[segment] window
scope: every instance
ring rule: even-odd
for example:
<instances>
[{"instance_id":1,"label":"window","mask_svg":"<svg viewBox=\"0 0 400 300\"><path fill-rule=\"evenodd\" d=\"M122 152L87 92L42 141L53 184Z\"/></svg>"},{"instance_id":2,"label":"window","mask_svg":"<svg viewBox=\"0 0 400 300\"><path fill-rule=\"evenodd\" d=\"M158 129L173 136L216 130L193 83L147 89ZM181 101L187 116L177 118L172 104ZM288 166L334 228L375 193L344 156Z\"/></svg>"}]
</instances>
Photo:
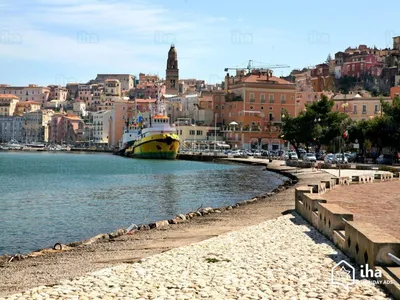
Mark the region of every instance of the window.
<instances>
[{"instance_id":1,"label":"window","mask_svg":"<svg viewBox=\"0 0 400 300\"><path fill-rule=\"evenodd\" d=\"M361 63L360 68L362 70L364 70L364 63Z\"/></svg>"},{"instance_id":2,"label":"window","mask_svg":"<svg viewBox=\"0 0 400 300\"><path fill-rule=\"evenodd\" d=\"M260 97L260 101L261 103L265 103L265 94L261 94Z\"/></svg>"},{"instance_id":3,"label":"window","mask_svg":"<svg viewBox=\"0 0 400 300\"><path fill-rule=\"evenodd\" d=\"M355 65L353 63L352 67L352 71L355 71Z\"/></svg>"},{"instance_id":4,"label":"window","mask_svg":"<svg viewBox=\"0 0 400 300\"><path fill-rule=\"evenodd\" d=\"M273 121L274 120L273 113L269 113L269 121Z\"/></svg>"},{"instance_id":5,"label":"window","mask_svg":"<svg viewBox=\"0 0 400 300\"><path fill-rule=\"evenodd\" d=\"M217 105L216 104L215 109L219 109L219 105Z\"/></svg>"},{"instance_id":6,"label":"window","mask_svg":"<svg viewBox=\"0 0 400 300\"><path fill-rule=\"evenodd\" d=\"M250 93L249 97L249 101L251 102L255 102L255 100L254 93Z\"/></svg>"},{"instance_id":7,"label":"window","mask_svg":"<svg viewBox=\"0 0 400 300\"><path fill-rule=\"evenodd\" d=\"M269 101L270 103L274 103L274 96L275 95L271 94L269 96Z\"/></svg>"},{"instance_id":8,"label":"window","mask_svg":"<svg viewBox=\"0 0 400 300\"><path fill-rule=\"evenodd\" d=\"M350 69L350 65L347 65L347 70L349 73Z\"/></svg>"},{"instance_id":9,"label":"window","mask_svg":"<svg viewBox=\"0 0 400 300\"><path fill-rule=\"evenodd\" d=\"M353 114L357 114L357 105L353 105Z\"/></svg>"},{"instance_id":10,"label":"window","mask_svg":"<svg viewBox=\"0 0 400 300\"><path fill-rule=\"evenodd\" d=\"M264 110L264 106L261 106L261 110Z\"/></svg>"},{"instance_id":11,"label":"window","mask_svg":"<svg viewBox=\"0 0 400 300\"><path fill-rule=\"evenodd\" d=\"M224 109L224 105L221 105L221 109L223 110Z\"/></svg>"},{"instance_id":12,"label":"window","mask_svg":"<svg viewBox=\"0 0 400 300\"><path fill-rule=\"evenodd\" d=\"M197 130L197 135L203 135L203 131L201 130Z\"/></svg>"},{"instance_id":13,"label":"window","mask_svg":"<svg viewBox=\"0 0 400 300\"><path fill-rule=\"evenodd\" d=\"M366 114L367 112L367 105L363 104L362 109L362 114Z\"/></svg>"},{"instance_id":14,"label":"window","mask_svg":"<svg viewBox=\"0 0 400 300\"><path fill-rule=\"evenodd\" d=\"M253 110L255 108L252 106L250 106L250 109Z\"/></svg>"},{"instance_id":15,"label":"window","mask_svg":"<svg viewBox=\"0 0 400 300\"><path fill-rule=\"evenodd\" d=\"M194 130L190 130L189 133L191 135L195 135L195 131Z\"/></svg>"},{"instance_id":16,"label":"window","mask_svg":"<svg viewBox=\"0 0 400 300\"><path fill-rule=\"evenodd\" d=\"M282 94L281 95L281 103L286 103L286 95Z\"/></svg>"},{"instance_id":17,"label":"window","mask_svg":"<svg viewBox=\"0 0 400 300\"><path fill-rule=\"evenodd\" d=\"M377 104L375 104L374 114L375 112L375 114L378 113L379 109L379 105Z\"/></svg>"}]
</instances>

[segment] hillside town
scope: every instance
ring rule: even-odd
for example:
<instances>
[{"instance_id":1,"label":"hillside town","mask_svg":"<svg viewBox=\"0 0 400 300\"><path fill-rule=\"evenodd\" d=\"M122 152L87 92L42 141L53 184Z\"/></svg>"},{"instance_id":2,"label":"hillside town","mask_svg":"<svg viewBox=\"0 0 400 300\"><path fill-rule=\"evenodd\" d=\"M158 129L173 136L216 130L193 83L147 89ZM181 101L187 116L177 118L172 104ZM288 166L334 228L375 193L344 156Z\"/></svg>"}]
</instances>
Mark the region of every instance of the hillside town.
<instances>
[{"instance_id":1,"label":"hillside town","mask_svg":"<svg viewBox=\"0 0 400 300\"><path fill-rule=\"evenodd\" d=\"M334 101L333 110L347 114L352 120L366 120L382 113L381 101L391 103L396 95L400 95L400 36L393 37L393 48L380 49L363 45L348 48L328 56L325 62L299 70L292 70L287 77L276 77L273 72L274 66L253 66L252 62L241 68L226 68L225 81L215 84L209 84L204 80L192 78L184 79L179 76L177 47L171 45L167 56L165 79L153 74L98 74L94 79L84 83L71 82L63 86L54 85L40 86L33 84L21 86L0 85L0 143L63 145L116 149L120 146L122 135L136 120L138 115L142 115L146 123L151 117L149 106L159 101L165 103L170 122L175 125L184 146L198 148L222 141L232 148L276 150L287 149L288 143L282 136L282 124L285 111L291 116L297 116L309 105L325 96Z\"/></svg>"}]
</instances>

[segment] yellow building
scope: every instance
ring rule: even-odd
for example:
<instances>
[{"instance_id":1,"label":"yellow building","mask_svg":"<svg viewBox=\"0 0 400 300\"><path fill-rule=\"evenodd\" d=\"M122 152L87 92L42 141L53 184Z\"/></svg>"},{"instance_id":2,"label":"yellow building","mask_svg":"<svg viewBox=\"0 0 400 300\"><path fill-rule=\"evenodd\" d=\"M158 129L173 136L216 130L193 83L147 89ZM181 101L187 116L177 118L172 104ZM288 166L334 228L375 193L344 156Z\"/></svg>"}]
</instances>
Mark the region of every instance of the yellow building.
<instances>
[{"instance_id":1,"label":"yellow building","mask_svg":"<svg viewBox=\"0 0 400 300\"><path fill-rule=\"evenodd\" d=\"M351 118L356 121L369 119L373 117L378 116L382 114L381 101L382 98L385 102L392 103L392 99L389 97L373 97L368 93L358 93L352 92L348 94L339 94L333 97L335 103L332 111L338 111L346 113Z\"/></svg>"},{"instance_id":2,"label":"yellow building","mask_svg":"<svg viewBox=\"0 0 400 300\"><path fill-rule=\"evenodd\" d=\"M14 115L24 116L23 115L24 113L38 111L36 110L40 110L41 106L41 104L37 102L33 101L22 101L17 103L15 113L14 111Z\"/></svg>"},{"instance_id":3,"label":"yellow building","mask_svg":"<svg viewBox=\"0 0 400 300\"><path fill-rule=\"evenodd\" d=\"M11 116L14 114L18 101L19 103L19 99L17 96L9 94L2 94L4 95L0 95L0 116Z\"/></svg>"}]
</instances>

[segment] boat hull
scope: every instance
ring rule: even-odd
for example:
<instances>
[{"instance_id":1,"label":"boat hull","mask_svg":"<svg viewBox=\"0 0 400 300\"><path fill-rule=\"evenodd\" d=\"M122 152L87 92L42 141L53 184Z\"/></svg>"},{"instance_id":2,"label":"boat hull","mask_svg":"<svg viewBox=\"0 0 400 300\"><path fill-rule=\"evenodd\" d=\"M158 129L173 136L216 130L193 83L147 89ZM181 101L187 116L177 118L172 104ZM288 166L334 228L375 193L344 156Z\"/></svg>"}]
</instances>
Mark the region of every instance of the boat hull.
<instances>
[{"instance_id":1,"label":"boat hull","mask_svg":"<svg viewBox=\"0 0 400 300\"><path fill-rule=\"evenodd\" d=\"M150 136L143 138L135 142L133 146L127 149L126 154L130 157L140 158L155 159L176 159L179 150L179 146L180 142L179 137L175 134L155 134Z\"/></svg>"}]
</instances>

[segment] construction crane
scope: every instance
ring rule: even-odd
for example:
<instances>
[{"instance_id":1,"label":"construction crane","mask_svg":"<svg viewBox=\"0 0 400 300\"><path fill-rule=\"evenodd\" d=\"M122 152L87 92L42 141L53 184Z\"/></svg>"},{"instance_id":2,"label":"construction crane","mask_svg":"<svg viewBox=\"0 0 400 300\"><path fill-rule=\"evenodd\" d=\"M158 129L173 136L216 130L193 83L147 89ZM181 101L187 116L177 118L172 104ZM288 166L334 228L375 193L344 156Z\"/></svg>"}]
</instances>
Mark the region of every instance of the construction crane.
<instances>
[{"instance_id":1,"label":"construction crane","mask_svg":"<svg viewBox=\"0 0 400 300\"><path fill-rule=\"evenodd\" d=\"M249 60L247 63L247 67L237 67L225 68L224 71L227 72L229 71L227 70L242 70L246 69L250 72L255 69L259 69L263 71L266 71L271 69L280 68L290 68L290 66L282 64L278 64L274 65L270 64L266 64L261 62L256 62L252 60ZM254 65L254 63L260 64L258 65Z\"/></svg>"}]
</instances>

